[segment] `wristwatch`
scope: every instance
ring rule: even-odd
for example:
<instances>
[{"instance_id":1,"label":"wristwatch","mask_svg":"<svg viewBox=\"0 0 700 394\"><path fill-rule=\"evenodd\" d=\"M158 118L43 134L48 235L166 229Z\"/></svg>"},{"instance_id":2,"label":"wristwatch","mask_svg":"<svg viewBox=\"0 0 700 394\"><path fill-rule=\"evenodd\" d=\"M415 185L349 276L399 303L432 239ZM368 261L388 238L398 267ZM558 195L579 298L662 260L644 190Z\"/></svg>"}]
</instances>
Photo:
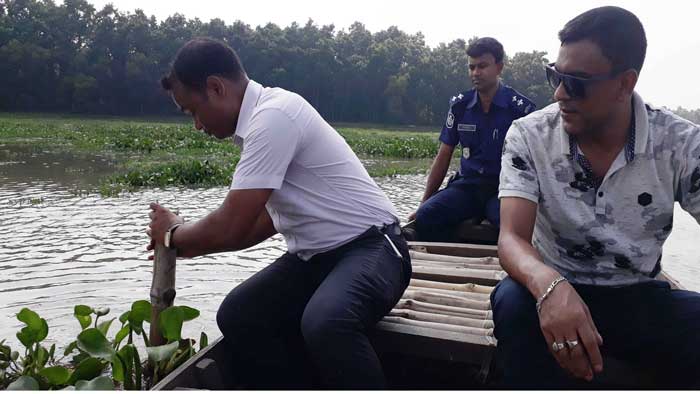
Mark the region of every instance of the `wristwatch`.
<instances>
[{"instance_id":1,"label":"wristwatch","mask_svg":"<svg viewBox=\"0 0 700 394\"><path fill-rule=\"evenodd\" d=\"M171 225L166 232L164 238L164 246L167 248L175 249L175 247L173 244L173 236L175 231L179 226L183 224L184 223L176 223L172 225Z\"/></svg>"}]
</instances>

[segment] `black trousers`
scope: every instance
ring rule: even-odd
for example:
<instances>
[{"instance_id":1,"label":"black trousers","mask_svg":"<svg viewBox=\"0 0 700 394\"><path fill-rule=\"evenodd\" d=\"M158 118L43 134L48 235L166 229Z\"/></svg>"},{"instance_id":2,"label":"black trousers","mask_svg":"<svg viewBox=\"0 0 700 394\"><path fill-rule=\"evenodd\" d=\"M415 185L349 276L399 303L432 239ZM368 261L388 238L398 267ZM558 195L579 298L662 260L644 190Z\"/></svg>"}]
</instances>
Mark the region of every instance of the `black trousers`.
<instances>
[{"instance_id":1,"label":"black trousers","mask_svg":"<svg viewBox=\"0 0 700 394\"><path fill-rule=\"evenodd\" d=\"M595 324L604 341L601 351L605 362L606 357L612 357L655 372L661 389L700 389L700 293L671 289L667 282L654 281L646 283L621 287L574 285L575 289L588 306ZM597 389L595 377L591 383L575 379L561 368L548 350L551 344L547 344L541 331L533 297L526 288L509 277L498 284L491 296L498 348L504 358L504 383L510 389Z\"/></svg>"},{"instance_id":2,"label":"black trousers","mask_svg":"<svg viewBox=\"0 0 700 394\"><path fill-rule=\"evenodd\" d=\"M353 389L384 388L385 380L379 360L368 338L368 333L381 318L398 302L410 279L411 267L407 244L401 235L396 235L396 225L386 229L371 228L355 240L334 250L317 255L305 262L289 252L232 290L220 306L217 316L217 323L231 352L232 372L238 383L247 388L306 388L320 385L326 388ZM391 239L401 256L399 257L385 234Z\"/></svg>"}]
</instances>

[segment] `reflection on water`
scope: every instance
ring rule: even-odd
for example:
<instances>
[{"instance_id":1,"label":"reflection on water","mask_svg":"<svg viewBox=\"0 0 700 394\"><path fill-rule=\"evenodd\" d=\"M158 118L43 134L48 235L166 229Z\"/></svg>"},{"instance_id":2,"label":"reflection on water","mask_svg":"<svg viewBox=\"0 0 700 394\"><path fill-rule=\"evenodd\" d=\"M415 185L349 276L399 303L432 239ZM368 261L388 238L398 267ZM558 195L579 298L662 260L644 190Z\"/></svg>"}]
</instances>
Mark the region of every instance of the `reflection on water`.
<instances>
[{"instance_id":1,"label":"reflection on water","mask_svg":"<svg viewBox=\"0 0 700 394\"><path fill-rule=\"evenodd\" d=\"M22 155L0 157L0 266L3 276L0 286L0 339L7 338L13 346L19 344L14 335L21 325L14 316L24 306L36 311L50 323L49 340L64 346L79 332L79 325L72 315L74 304L112 307L111 317L117 317L137 299L148 299L151 280L151 266L145 250L148 203L157 201L171 208L178 208L186 219L198 218L217 207L227 193L227 188L149 190L113 198L102 198L97 195L77 196L70 191L89 176L53 178L59 170L44 172L37 170L28 175L24 169L41 168ZM185 335L196 337L204 329L212 338L219 335L215 322L216 310L223 297L235 286L268 264L285 251L285 244L279 235L249 250L177 261L177 303L197 307L202 313L201 317L185 325ZM700 291L699 259L692 245L697 240L700 229L690 216L677 209L673 232L665 250L664 263L667 270L689 288ZM396 205L403 219L416 208L423 191L425 175L378 178L378 183ZM82 173L99 174L110 169L110 162L95 158L94 166ZM63 161L55 160L48 167L67 168ZM45 155L37 154L33 160L47 163Z\"/></svg>"}]
</instances>

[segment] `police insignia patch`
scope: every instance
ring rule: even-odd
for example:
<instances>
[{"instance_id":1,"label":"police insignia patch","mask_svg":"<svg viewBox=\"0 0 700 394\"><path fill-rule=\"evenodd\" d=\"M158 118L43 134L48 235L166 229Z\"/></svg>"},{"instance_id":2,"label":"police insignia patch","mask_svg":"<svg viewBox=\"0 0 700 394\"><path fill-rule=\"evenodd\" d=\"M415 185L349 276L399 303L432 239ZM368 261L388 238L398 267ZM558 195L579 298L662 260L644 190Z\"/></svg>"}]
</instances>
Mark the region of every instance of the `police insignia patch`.
<instances>
[{"instance_id":1,"label":"police insignia patch","mask_svg":"<svg viewBox=\"0 0 700 394\"><path fill-rule=\"evenodd\" d=\"M446 127L451 128L454 126L454 116L451 111L448 114L446 123Z\"/></svg>"},{"instance_id":2,"label":"police insignia patch","mask_svg":"<svg viewBox=\"0 0 700 394\"><path fill-rule=\"evenodd\" d=\"M468 147L464 147L463 150L462 155L464 158L465 159L469 159L470 155L470 148Z\"/></svg>"}]
</instances>

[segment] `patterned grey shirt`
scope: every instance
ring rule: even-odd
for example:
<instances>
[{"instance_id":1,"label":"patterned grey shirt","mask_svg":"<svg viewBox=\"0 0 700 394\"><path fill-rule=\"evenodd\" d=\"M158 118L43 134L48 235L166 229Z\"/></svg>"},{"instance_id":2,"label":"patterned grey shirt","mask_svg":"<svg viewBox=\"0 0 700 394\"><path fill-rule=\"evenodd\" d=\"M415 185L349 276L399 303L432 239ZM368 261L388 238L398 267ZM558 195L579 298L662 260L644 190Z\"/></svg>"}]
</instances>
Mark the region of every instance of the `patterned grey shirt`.
<instances>
[{"instance_id":1,"label":"patterned grey shirt","mask_svg":"<svg viewBox=\"0 0 700 394\"><path fill-rule=\"evenodd\" d=\"M683 209L700 221L700 127L667 111L650 107L635 93L633 98L634 124L626 148L621 151L602 180L593 181L591 172L580 158L583 154L564 131L558 105L553 104L524 118L514 121L506 136L503 155L499 197L519 197L538 203L538 208L532 243L548 266L553 267L573 283L612 286L624 285L647 281L659 272L663 244L672 230L674 202L678 201Z\"/></svg>"}]
</instances>

